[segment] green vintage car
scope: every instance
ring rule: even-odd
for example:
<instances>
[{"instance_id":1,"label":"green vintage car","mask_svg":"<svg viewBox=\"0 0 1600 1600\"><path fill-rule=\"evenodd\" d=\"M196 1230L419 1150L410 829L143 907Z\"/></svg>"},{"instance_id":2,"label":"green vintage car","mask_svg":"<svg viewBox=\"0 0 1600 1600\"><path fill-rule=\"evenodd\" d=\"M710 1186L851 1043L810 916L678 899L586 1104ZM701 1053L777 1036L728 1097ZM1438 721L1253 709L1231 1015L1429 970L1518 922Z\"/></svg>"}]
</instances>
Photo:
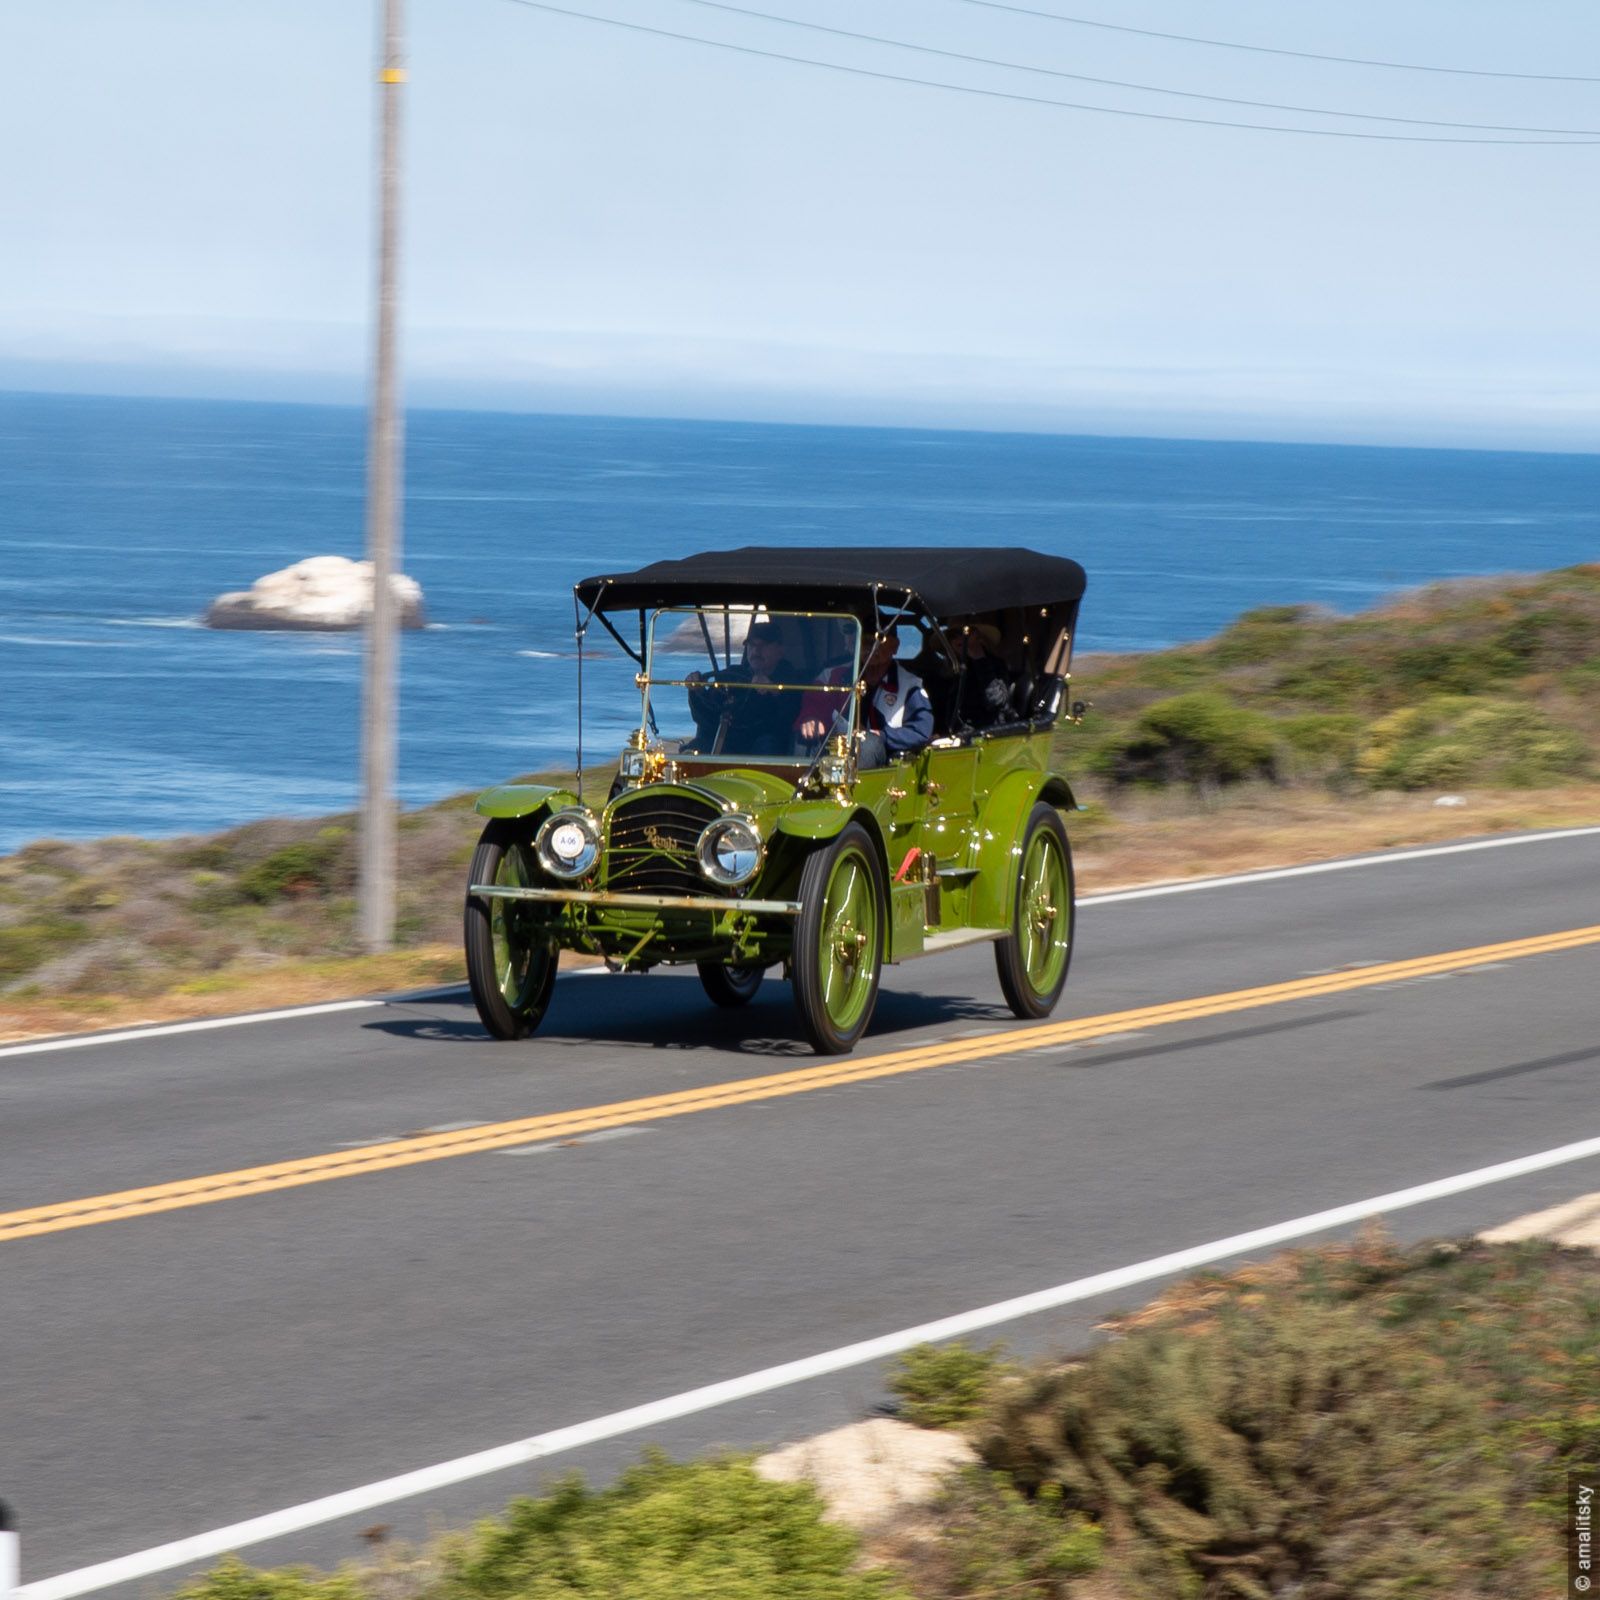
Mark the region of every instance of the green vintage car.
<instances>
[{"instance_id":1,"label":"green vintage car","mask_svg":"<svg viewBox=\"0 0 1600 1600\"><path fill-rule=\"evenodd\" d=\"M523 1039L537 1027L550 1001L561 949L584 950L622 971L693 962L712 1003L740 1007L777 966L792 985L801 1032L819 1054L851 1051L872 1020L882 967L979 941L993 942L1001 991L1018 1017L1049 1015L1067 980L1074 924L1074 871L1060 812L1075 805L1067 783L1048 768L1054 727L1082 712L1066 698L1072 646L1085 577L1078 563L1025 549L878 548L736 549L663 562L578 583L580 771L573 789L514 784L487 791L476 806L488 820L470 867L464 938L471 989L482 1022L496 1039ZM642 713L600 802L582 778L582 642L597 621L637 664Z\"/></svg>"}]
</instances>

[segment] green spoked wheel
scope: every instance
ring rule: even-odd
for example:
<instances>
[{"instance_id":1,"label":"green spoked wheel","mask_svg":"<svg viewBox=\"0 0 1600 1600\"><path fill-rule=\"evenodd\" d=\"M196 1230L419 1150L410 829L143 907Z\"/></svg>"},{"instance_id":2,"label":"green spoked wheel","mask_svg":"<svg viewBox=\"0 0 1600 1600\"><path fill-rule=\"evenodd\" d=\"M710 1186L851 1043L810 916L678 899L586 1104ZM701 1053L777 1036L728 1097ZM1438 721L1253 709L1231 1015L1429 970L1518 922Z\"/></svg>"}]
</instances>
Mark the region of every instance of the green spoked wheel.
<instances>
[{"instance_id":1,"label":"green spoked wheel","mask_svg":"<svg viewBox=\"0 0 1600 1600\"><path fill-rule=\"evenodd\" d=\"M860 825L850 824L831 842L815 850L804 862L798 895L802 907L796 919L791 965L795 996L803 1027L814 1049L820 1054L849 1053L866 1030L876 1004L884 950L886 893L883 868L875 842Z\"/></svg>"},{"instance_id":2,"label":"green spoked wheel","mask_svg":"<svg viewBox=\"0 0 1600 1600\"><path fill-rule=\"evenodd\" d=\"M528 1036L541 1022L553 992L559 953L554 941L537 933L537 904L468 893L464 916L465 955L471 993L483 1025L495 1039L514 1040ZM528 888L537 878L527 826L498 819L487 824L469 868L469 884Z\"/></svg>"},{"instance_id":3,"label":"green spoked wheel","mask_svg":"<svg viewBox=\"0 0 1600 1600\"><path fill-rule=\"evenodd\" d=\"M1011 933L995 944L998 976L1007 1003L1018 1017L1040 1019L1052 1013L1065 984L1071 957L1074 915L1074 881L1069 842L1058 811L1042 801L1032 809L1019 857Z\"/></svg>"},{"instance_id":4,"label":"green spoked wheel","mask_svg":"<svg viewBox=\"0 0 1600 1600\"><path fill-rule=\"evenodd\" d=\"M718 1006L731 1009L742 1007L754 998L763 980L765 968L762 964L730 965L712 961L702 961L696 964L700 979L709 998Z\"/></svg>"}]
</instances>

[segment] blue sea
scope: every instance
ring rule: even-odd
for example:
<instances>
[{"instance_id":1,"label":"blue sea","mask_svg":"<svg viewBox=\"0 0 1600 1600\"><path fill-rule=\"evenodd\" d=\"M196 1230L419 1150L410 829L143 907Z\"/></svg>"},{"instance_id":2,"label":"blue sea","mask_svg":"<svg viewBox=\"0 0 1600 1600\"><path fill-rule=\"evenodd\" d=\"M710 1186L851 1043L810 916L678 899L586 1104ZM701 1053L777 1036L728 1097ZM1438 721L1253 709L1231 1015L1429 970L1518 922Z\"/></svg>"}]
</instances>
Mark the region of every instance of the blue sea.
<instances>
[{"instance_id":1,"label":"blue sea","mask_svg":"<svg viewBox=\"0 0 1600 1600\"><path fill-rule=\"evenodd\" d=\"M1253 605L1308 601L1347 611L1434 579L1559 566L1600 557L1600 456L1309 446L423 411L409 417L404 566L424 587L430 626L403 641L400 780L404 801L415 804L573 758L575 668L570 585L581 576L700 549L751 543L1020 544L1077 558L1090 573L1079 648L1130 652L1205 637ZM262 816L347 810L356 802L360 637L209 631L195 620L213 597L311 554L362 555L364 415L353 408L0 393L0 853L40 836L159 835L215 829ZM614 750L638 709L629 666L613 648L585 675L590 749Z\"/></svg>"}]
</instances>

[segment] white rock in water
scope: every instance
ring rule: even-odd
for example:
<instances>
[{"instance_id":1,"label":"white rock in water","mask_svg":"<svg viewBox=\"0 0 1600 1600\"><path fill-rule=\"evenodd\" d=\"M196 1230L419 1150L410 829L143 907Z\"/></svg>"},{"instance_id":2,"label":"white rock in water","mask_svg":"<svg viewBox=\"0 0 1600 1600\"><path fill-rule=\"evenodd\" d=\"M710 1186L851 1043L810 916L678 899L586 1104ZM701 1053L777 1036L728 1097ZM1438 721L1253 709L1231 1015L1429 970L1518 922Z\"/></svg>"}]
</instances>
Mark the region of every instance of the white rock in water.
<instances>
[{"instance_id":1,"label":"white rock in water","mask_svg":"<svg viewBox=\"0 0 1600 1600\"><path fill-rule=\"evenodd\" d=\"M372 608L374 585L372 562L320 555L259 578L248 591L225 593L212 602L202 619L206 626L219 629L350 630L362 628ZM419 629L424 626L423 597L419 584L408 576L394 574L390 580L401 628Z\"/></svg>"},{"instance_id":2,"label":"white rock in water","mask_svg":"<svg viewBox=\"0 0 1600 1600\"><path fill-rule=\"evenodd\" d=\"M697 649L703 652L706 631L720 654L727 646L736 652L742 647L754 614L754 607L732 606L725 620L721 608L707 609L704 618L704 630L700 618L690 617L677 624L666 637L665 644L674 650Z\"/></svg>"}]
</instances>

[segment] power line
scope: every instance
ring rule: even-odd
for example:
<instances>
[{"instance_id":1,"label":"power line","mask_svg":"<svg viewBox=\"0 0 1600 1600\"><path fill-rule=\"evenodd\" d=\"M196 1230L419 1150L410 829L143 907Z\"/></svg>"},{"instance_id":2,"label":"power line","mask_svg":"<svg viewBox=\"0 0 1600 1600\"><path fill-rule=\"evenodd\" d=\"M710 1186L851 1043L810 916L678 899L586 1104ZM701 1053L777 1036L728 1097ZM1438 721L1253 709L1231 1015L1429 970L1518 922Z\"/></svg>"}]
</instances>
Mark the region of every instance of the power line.
<instances>
[{"instance_id":1,"label":"power line","mask_svg":"<svg viewBox=\"0 0 1600 1600\"><path fill-rule=\"evenodd\" d=\"M985 57L872 34L862 33L801 19L773 14L717 0L682 0L709 9L826 34L981 65L1130 90L1275 111L1419 126L1508 133L1570 135L1600 140L1600 130L1487 124L1378 114L1254 100L1088 75L1020 62Z\"/></svg>"},{"instance_id":2,"label":"power line","mask_svg":"<svg viewBox=\"0 0 1600 1600\"><path fill-rule=\"evenodd\" d=\"M960 0L960 2L1071 25L1232 50L1328 62L1397 70L1539 82L1597 83L1600 77L1510 72L1484 69L1469 69L1368 58L1356 58L1225 41L1148 29L1038 10L997 0Z\"/></svg>"},{"instance_id":3,"label":"power line","mask_svg":"<svg viewBox=\"0 0 1600 1600\"><path fill-rule=\"evenodd\" d=\"M1371 133L1351 130L1292 127L1196 117L1087 104L923 78L788 54L566 8L540 0L509 0L514 4L570 18L750 56L817 68L875 80L906 84L1004 101L1075 110L1130 119L1303 136L1386 142L1419 142L1439 144L1513 146L1589 146L1600 141L1584 138L1536 138L1510 139Z\"/></svg>"}]
</instances>

